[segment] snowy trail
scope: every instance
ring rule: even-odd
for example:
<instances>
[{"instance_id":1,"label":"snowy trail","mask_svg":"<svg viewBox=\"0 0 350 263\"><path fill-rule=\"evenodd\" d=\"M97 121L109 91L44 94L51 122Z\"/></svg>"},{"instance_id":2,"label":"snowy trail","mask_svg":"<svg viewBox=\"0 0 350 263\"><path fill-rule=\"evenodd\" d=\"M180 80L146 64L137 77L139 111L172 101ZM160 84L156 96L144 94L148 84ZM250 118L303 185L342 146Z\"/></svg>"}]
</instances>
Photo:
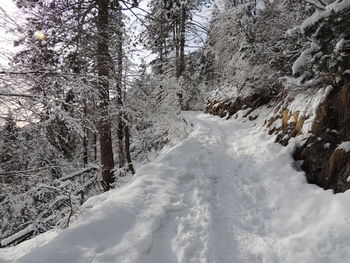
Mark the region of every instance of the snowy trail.
<instances>
[{"instance_id":1,"label":"snowy trail","mask_svg":"<svg viewBox=\"0 0 350 263\"><path fill-rule=\"evenodd\" d=\"M267 136L259 124L237 120L227 121L200 113L186 113L186 118L196 125L189 138L140 169L134 179L123 188L89 199L85 205L85 214L68 229L60 233L51 232L21 244L16 248L0 249L0 262L71 263L101 262L128 263L188 263L251 263L260 262L273 263L304 262L309 263L350 262L350 213L347 208L350 200L350 191L343 194L334 195L329 191L324 191L315 186L306 184L303 174L292 169L292 146L284 147L273 143L273 138Z\"/></svg>"}]
</instances>

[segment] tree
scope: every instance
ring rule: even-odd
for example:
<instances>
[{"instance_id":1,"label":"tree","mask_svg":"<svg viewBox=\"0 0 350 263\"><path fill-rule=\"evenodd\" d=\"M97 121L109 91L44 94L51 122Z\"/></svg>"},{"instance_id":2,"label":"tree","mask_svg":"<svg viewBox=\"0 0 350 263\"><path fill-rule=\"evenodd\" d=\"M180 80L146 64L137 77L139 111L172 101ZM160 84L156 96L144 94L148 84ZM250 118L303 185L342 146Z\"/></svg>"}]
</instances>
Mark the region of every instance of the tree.
<instances>
[{"instance_id":1,"label":"tree","mask_svg":"<svg viewBox=\"0 0 350 263\"><path fill-rule=\"evenodd\" d=\"M100 146L102 177L102 182L104 190L106 191L110 189L115 180L113 172L114 166L114 162L112 146L111 130L110 117L109 119L108 107L110 103L109 93L110 67L111 58L109 52L109 34L108 30L109 22L109 0L97 0L97 6L98 11L97 20L97 32L98 36L97 55L97 67L99 79L98 84L100 100L99 105L100 121L99 126Z\"/></svg>"},{"instance_id":2,"label":"tree","mask_svg":"<svg viewBox=\"0 0 350 263\"><path fill-rule=\"evenodd\" d=\"M16 28L21 33L16 45L20 46L18 53L14 56L10 69L0 72L0 103L6 103L14 113L13 118L1 117L7 119L5 130L0 132L3 136L8 129L12 135L1 144L3 150L12 154L5 160L0 160L0 172L5 179L0 186L6 192L0 194L0 204L6 211L4 220L8 226L1 234L7 236L16 231L30 228L31 221L40 224L40 230L29 233L31 237L56 226L65 218L69 221L73 211L88 197L99 192L97 181L101 183L104 192L116 186L118 177L135 172L132 162L136 155L142 159L149 151L158 150L166 143L171 142L176 138L183 138L187 132L185 123L179 115L176 101L169 105L170 97L176 96L176 90L164 92L163 103L158 103L154 90L149 90L148 96L135 89L126 73L128 37L125 28L123 10L137 7L136 0L131 4L127 2L106 0L80 0L54 1L35 0L31 1L17 1L19 7L26 12L26 23ZM100 162L101 175L97 178L95 164L97 158ZM156 83L155 77L151 80L148 75L144 80ZM174 75L173 66L169 66L169 72ZM21 128L13 124L21 122Z\"/></svg>"},{"instance_id":3,"label":"tree","mask_svg":"<svg viewBox=\"0 0 350 263\"><path fill-rule=\"evenodd\" d=\"M21 7L33 12L28 28L34 25L45 35L45 39L36 39L32 37L35 32L29 31L29 38L21 39L22 43L26 41L30 52L24 52L16 56L24 58L20 61L31 69L39 70L38 75L46 75L45 92L39 87L44 83L40 82L35 84L40 93L40 97L44 97L43 123L47 122L48 136L54 145L63 150L66 156L76 148L70 140L72 134L68 120L72 120L74 116L79 125L77 133L79 134L83 149L83 161L86 166L88 159L88 132L95 129L87 124L95 124L98 129L102 175L102 183L105 190L109 190L115 179L113 174L114 164L109 109L111 104L110 95L111 88L116 82L117 92L117 104L121 105L121 90L122 54L122 37L121 8L118 1L95 1L72 0L64 2L29 2L25 5L21 2ZM37 52L47 52L48 49L50 57L55 57L55 63L47 59L37 59ZM120 133L119 139L122 146L124 129L123 121L121 117L118 122ZM93 117L88 110L89 105L97 105L99 111ZM116 39L117 50L112 49L111 38ZM62 114L57 114L57 110L60 106L57 100L62 101ZM115 51L119 54L114 61L111 54ZM125 157L122 157L118 162L124 162ZM38 64L38 62L43 61L47 64ZM59 116L54 119L47 116ZM79 108L68 105L75 104ZM97 86L96 93L93 86ZM59 131L58 137L54 135ZM68 146L74 147L69 149Z\"/></svg>"},{"instance_id":4,"label":"tree","mask_svg":"<svg viewBox=\"0 0 350 263\"><path fill-rule=\"evenodd\" d=\"M162 75L163 71L163 63L166 60L171 59L170 54L175 59L174 74L177 78L183 75L186 67L185 55L186 39L189 27L195 23L191 23L194 12L208 2L204 0L194 0L188 1L174 0L170 1L160 0L156 1L152 1L151 6L151 10L146 20L147 30L147 37L149 40L149 45L154 52L158 53L158 67Z\"/></svg>"}]
</instances>

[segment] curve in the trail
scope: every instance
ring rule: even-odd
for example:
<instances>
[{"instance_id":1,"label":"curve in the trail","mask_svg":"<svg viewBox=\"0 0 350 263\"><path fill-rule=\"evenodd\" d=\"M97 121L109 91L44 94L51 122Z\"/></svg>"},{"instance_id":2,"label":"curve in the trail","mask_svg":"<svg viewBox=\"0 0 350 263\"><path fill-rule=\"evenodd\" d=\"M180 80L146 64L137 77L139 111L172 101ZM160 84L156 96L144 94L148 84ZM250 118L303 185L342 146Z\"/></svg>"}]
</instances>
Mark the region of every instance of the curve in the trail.
<instances>
[{"instance_id":1,"label":"curve in the trail","mask_svg":"<svg viewBox=\"0 0 350 263\"><path fill-rule=\"evenodd\" d=\"M312 263L347 262L350 258L350 213L346 210L350 199L350 193L334 195L329 191L324 191L314 186L306 184L303 174L294 170L291 155L294 146L283 147L273 143L273 138L268 137L258 121L245 123L240 120L224 120L201 113L192 113L184 115L195 127L189 138L140 169L130 183L121 188L90 199L84 206L84 213L70 228L57 234L53 232L23 243L16 247L0 250L0 262L51 263L85 263L89 262L102 263L187 263L253 263L257 262L274 263L289 263L295 262Z\"/></svg>"}]
</instances>

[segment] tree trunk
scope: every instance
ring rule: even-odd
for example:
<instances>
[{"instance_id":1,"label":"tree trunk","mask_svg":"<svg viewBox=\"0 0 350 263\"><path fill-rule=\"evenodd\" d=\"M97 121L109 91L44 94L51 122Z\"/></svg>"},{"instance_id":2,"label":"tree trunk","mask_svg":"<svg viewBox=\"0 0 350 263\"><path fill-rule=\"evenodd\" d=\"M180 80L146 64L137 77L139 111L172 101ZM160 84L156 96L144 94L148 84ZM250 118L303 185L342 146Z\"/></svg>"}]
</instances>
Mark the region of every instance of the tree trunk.
<instances>
[{"instance_id":1,"label":"tree trunk","mask_svg":"<svg viewBox=\"0 0 350 263\"><path fill-rule=\"evenodd\" d=\"M93 132L93 143L94 157L93 156L95 163L97 160L98 153L97 140L97 133L95 132Z\"/></svg>"},{"instance_id":2,"label":"tree trunk","mask_svg":"<svg viewBox=\"0 0 350 263\"><path fill-rule=\"evenodd\" d=\"M88 135L87 121L88 115L87 98L84 98L82 102L83 104L83 111L84 115L83 124L83 132L84 130L83 139L83 161L84 167L86 167L88 163L88 152L89 154L88 148L89 144ZM81 35L83 32L83 24L84 23L80 22L83 15L82 14L82 6L83 2L81 0L78 5L77 9L73 9L76 17L76 22L78 26L78 32L76 41L77 51L80 47L81 45ZM79 59L77 61L77 55L75 55L74 58L74 62L75 66L73 68L73 72L78 75L82 74L81 73L81 63Z\"/></svg>"},{"instance_id":3,"label":"tree trunk","mask_svg":"<svg viewBox=\"0 0 350 263\"><path fill-rule=\"evenodd\" d=\"M118 139L119 154L120 164L119 163L120 168L125 167L126 163L128 171L134 174L135 172L132 162L130 151L130 134L128 124L124 121L128 119L126 115L121 108L123 107L126 95L126 86L123 90L123 84L122 80L123 76L122 72L123 66L123 37L122 24L120 20L118 35L118 60L117 83L117 96L118 94L117 102L120 109L118 119L118 129L117 133ZM121 19L121 12L119 15L119 19Z\"/></svg>"},{"instance_id":4,"label":"tree trunk","mask_svg":"<svg viewBox=\"0 0 350 263\"><path fill-rule=\"evenodd\" d=\"M163 61L164 55L165 50L166 52L166 39L164 29L164 25L166 22L162 15L160 22L160 38L158 46L159 50L159 68L158 70L160 75L162 75L164 73L163 69L163 65L164 59Z\"/></svg>"},{"instance_id":5,"label":"tree trunk","mask_svg":"<svg viewBox=\"0 0 350 263\"><path fill-rule=\"evenodd\" d=\"M128 167L128 171L132 173L133 174L135 174L135 171L132 162L130 151L130 135L129 128L126 124L125 127L125 154Z\"/></svg>"},{"instance_id":6,"label":"tree trunk","mask_svg":"<svg viewBox=\"0 0 350 263\"><path fill-rule=\"evenodd\" d=\"M115 181L115 178L113 172L114 166L114 162L112 146L111 127L108 110L109 102L109 80L110 66L109 43L108 25L109 21L108 13L109 9L109 0L97 0L98 13L97 20L98 39L97 60L97 68L99 79L98 83L99 93L99 109L100 117L98 131L99 129L100 147L100 154L102 173L102 184L104 191L108 191L112 186Z\"/></svg>"},{"instance_id":7,"label":"tree trunk","mask_svg":"<svg viewBox=\"0 0 350 263\"><path fill-rule=\"evenodd\" d=\"M180 26L180 38L179 43L180 47L179 62L178 77L182 76L183 73L185 69L185 55L184 51L185 45L185 41L186 35L185 37L186 31L186 15L187 17L186 11L186 7L184 4L181 9Z\"/></svg>"},{"instance_id":8,"label":"tree trunk","mask_svg":"<svg viewBox=\"0 0 350 263\"><path fill-rule=\"evenodd\" d=\"M118 146L119 166L120 168L124 167L125 163L125 159L124 138L124 126L125 126L123 118L123 98L122 85L122 81L123 73L122 75L123 61L123 35L121 17L121 12L119 9L118 16L119 21L117 32L118 36L118 40L117 59L118 59L117 66L117 103L119 111L118 116L118 123L117 132Z\"/></svg>"},{"instance_id":9,"label":"tree trunk","mask_svg":"<svg viewBox=\"0 0 350 263\"><path fill-rule=\"evenodd\" d=\"M85 98L83 102L84 112L84 127L83 144L83 161L85 167L88 163L88 136L87 119L87 103Z\"/></svg>"},{"instance_id":10,"label":"tree trunk","mask_svg":"<svg viewBox=\"0 0 350 263\"><path fill-rule=\"evenodd\" d=\"M174 23L173 28L173 38L175 49L175 73L176 77L178 77L180 76L179 71L179 40L178 31L179 33L178 26L178 17Z\"/></svg>"}]
</instances>

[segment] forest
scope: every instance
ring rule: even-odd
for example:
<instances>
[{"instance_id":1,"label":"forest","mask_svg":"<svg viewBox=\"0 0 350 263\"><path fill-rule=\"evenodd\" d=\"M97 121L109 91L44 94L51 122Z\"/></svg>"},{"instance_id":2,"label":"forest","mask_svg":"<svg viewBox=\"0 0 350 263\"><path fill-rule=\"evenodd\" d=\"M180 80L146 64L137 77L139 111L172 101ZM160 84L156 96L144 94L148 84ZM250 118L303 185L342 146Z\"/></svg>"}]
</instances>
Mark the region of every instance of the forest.
<instances>
[{"instance_id":1,"label":"forest","mask_svg":"<svg viewBox=\"0 0 350 263\"><path fill-rule=\"evenodd\" d=\"M87 239L86 231L74 232L86 222L100 229L93 212L110 214L116 225L103 218L109 228L121 227L122 231L113 233L120 238L129 233L124 250L117 245L106 254L95 247L89 256L77 244L78 257L68 247L67 262L223 262L327 262L346 262L350 261L349 234L344 234L349 228L345 204L349 203L350 171L350 0L2 0L0 6L0 254L17 256L0 257L0 262L61 262L56 247L65 246L63 241L59 241L60 233L70 241L80 237ZM177 236L172 241L171 251L177 257L172 261L156 232L166 228L165 236L171 237L167 227L168 210L177 215ZM141 210L164 223L147 226L148 218L132 214L119 202L131 203ZM233 222L245 229L228 236L223 224L229 224L240 210L243 218ZM287 224L285 231L280 223L283 217L292 219L299 212L304 227ZM13 252L19 246L39 247L47 243L47 248L24 254ZM108 230L102 229L95 242L105 243ZM312 232L292 240L295 228ZM136 228L140 235L153 228L150 239L137 238ZM237 209L222 219L217 215L231 210L228 199ZM206 245L217 239L217 245L226 240L232 247ZM265 241L264 245L252 245L262 241L246 235L247 230ZM50 233L55 233L51 241L35 241ZM130 220L140 222L124 233ZM288 242L283 243L281 236L288 232ZM301 196L296 200L288 186ZM213 197L202 189L214 189ZM301 248L303 244L311 250L310 254ZM333 221L316 221L330 216ZM206 229L198 231L193 222ZM263 235L258 228L261 223L264 227ZM338 226L336 218L345 219ZM206 235L212 232L218 232L211 238ZM275 235L270 239L263 239L268 234ZM210 214L209 223L202 219ZM311 221L321 227L313 228ZM278 212L277 206L286 208ZM232 236L241 236L233 241Z\"/></svg>"}]
</instances>

